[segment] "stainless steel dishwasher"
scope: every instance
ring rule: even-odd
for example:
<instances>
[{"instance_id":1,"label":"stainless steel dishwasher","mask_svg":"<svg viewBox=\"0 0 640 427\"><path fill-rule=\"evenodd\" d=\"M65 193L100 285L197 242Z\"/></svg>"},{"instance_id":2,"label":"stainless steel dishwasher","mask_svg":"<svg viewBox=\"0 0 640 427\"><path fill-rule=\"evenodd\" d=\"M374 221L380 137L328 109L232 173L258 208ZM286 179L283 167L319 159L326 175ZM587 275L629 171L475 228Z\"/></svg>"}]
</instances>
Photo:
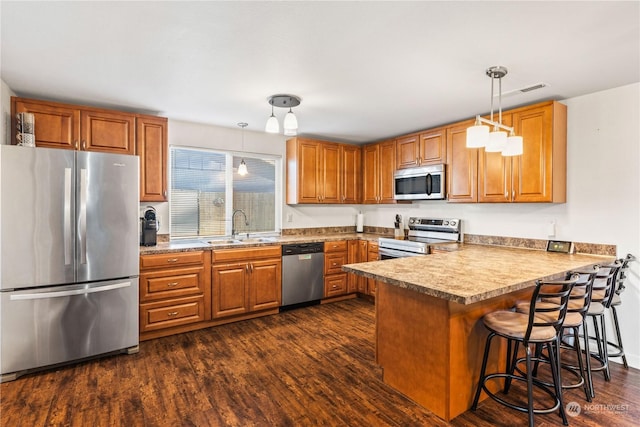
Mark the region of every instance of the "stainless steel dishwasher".
<instances>
[{"instance_id":1,"label":"stainless steel dishwasher","mask_svg":"<svg viewBox=\"0 0 640 427\"><path fill-rule=\"evenodd\" d=\"M282 305L284 309L315 303L322 299L324 291L324 282L323 278L324 266L324 247L323 243L310 243L282 245Z\"/></svg>"}]
</instances>

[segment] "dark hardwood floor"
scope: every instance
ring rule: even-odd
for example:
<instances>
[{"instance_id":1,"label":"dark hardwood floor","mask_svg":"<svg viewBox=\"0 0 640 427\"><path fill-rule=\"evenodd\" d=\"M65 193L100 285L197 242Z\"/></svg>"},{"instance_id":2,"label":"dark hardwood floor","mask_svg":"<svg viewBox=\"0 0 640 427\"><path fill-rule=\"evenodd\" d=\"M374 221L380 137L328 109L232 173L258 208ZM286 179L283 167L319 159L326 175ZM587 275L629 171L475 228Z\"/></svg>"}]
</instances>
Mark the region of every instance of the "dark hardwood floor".
<instances>
[{"instance_id":1,"label":"dark hardwood floor","mask_svg":"<svg viewBox=\"0 0 640 427\"><path fill-rule=\"evenodd\" d=\"M374 362L375 341L374 306L364 300L349 300L337 303L304 308L270 316L141 343L139 354L113 356L22 377L15 381L0 385L0 421L2 426L303 426L311 425L344 426L438 426L449 425L385 385L381 380L381 370ZM571 426L636 426L640 417L640 371L612 364L613 381L606 383L600 373L595 376L596 399L588 406L580 389L565 392L565 402L575 401L581 405L581 413L569 419ZM477 412L468 411L452 421L451 426L526 425L526 414L514 412L488 400L480 404ZM562 425L559 416L553 414L536 417L537 426Z\"/></svg>"}]
</instances>

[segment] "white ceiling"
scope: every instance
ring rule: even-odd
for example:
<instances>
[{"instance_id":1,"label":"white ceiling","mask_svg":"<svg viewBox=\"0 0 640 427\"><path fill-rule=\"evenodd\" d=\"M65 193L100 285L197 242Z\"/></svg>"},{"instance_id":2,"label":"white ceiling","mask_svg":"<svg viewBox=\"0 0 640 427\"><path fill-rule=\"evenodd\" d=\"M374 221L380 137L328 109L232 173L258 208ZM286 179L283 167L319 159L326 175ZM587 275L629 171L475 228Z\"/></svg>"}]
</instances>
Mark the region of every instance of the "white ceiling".
<instances>
[{"instance_id":1,"label":"white ceiling","mask_svg":"<svg viewBox=\"0 0 640 427\"><path fill-rule=\"evenodd\" d=\"M490 111L490 79L483 73L488 66L504 65L510 72L503 80L503 93L544 81L548 86L540 90L503 96L503 107L507 108L545 99L564 99L640 81L640 1L573 2L481 2L309 2L15 2L3 0L0 5L1 29L1 77L17 95L154 113L175 119L232 127L241 121L249 122L249 130L262 131L271 110L266 97L282 92L302 96L302 104L294 110L300 123L300 134L356 143L372 141L467 118ZM276 115L282 120L285 110L276 108Z\"/></svg>"}]
</instances>

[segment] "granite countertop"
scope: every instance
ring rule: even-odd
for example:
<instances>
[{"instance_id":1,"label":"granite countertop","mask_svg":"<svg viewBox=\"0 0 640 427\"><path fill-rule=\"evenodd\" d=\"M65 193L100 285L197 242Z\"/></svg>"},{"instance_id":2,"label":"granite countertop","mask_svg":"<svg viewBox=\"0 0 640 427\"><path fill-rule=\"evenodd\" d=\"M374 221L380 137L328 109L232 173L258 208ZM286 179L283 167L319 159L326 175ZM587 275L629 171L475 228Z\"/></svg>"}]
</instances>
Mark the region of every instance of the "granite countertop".
<instances>
[{"instance_id":1,"label":"granite countertop","mask_svg":"<svg viewBox=\"0 0 640 427\"><path fill-rule=\"evenodd\" d=\"M615 258L611 256L554 253L538 250L470 244L460 244L448 252L415 257L411 257L344 265L343 270L421 293L462 304L471 304L533 286L536 279L555 279L563 277L566 271L612 262Z\"/></svg>"},{"instance_id":2,"label":"granite countertop","mask_svg":"<svg viewBox=\"0 0 640 427\"><path fill-rule=\"evenodd\" d=\"M156 254L172 252L183 252L203 250L232 249L258 247L288 244L335 241L342 240L360 240L377 241L380 235L369 233L337 233L333 234L301 235L292 235L271 237L265 238L269 241L256 241L260 238L251 238L247 241L231 242L229 238L211 239L199 239L177 240L158 244L154 246L140 246L140 255ZM217 243L206 243L209 241Z\"/></svg>"}]
</instances>

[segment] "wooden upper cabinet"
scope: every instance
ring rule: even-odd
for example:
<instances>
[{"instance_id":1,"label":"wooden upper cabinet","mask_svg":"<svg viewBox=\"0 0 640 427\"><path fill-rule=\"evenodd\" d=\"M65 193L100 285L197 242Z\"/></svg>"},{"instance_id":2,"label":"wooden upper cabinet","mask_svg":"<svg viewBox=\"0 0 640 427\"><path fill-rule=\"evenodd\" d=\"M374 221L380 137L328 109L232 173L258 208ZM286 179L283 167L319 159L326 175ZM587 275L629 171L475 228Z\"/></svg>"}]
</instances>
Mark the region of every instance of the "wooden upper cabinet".
<instances>
[{"instance_id":1,"label":"wooden upper cabinet","mask_svg":"<svg viewBox=\"0 0 640 427\"><path fill-rule=\"evenodd\" d=\"M447 151L447 166L446 171L447 189L447 198L449 202L477 202L477 177L478 149L470 149L466 147L466 129L474 123L473 119L469 121L458 123L446 129Z\"/></svg>"},{"instance_id":2,"label":"wooden upper cabinet","mask_svg":"<svg viewBox=\"0 0 640 427\"><path fill-rule=\"evenodd\" d=\"M137 115L136 120L136 153L140 158L140 201L151 202L167 201L167 174L168 142L167 119L162 117Z\"/></svg>"},{"instance_id":3,"label":"wooden upper cabinet","mask_svg":"<svg viewBox=\"0 0 640 427\"><path fill-rule=\"evenodd\" d=\"M135 155L135 114L53 102L12 97L12 142L15 142L15 114L21 112L34 112L36 145L40 147L59 148L126 154Z\"/></svg>"},{"instance_id":4,"label":"wooden upper cabinet","mask_svg":"<svg viewBox=\"0 0 640 427\"><path fill-rule=\"evenodd\" d=\"M513 202L543 202L562 203L566 202L566 162L567 140L567 106L558 102L553 101L528 107L512 110L513 122L516 134L523 137L523 156L512 157L512 172Z\"/></svg>"},{"instance_id":5,"label":"wooden upper cabinet","mask_svg":"<svg viewBox=\"0 0 640 427\"><path fill-rule=\"evenodd\" d=\"M511 176L512 167L511 169L512 162L510 157L504 157L501 152L487 152L483 148L478 150L478 202L511 202L513 193ZM512 114L502 114L502 123L507 126L512 126Z\"/></svg>"},{"instance_id":6,"label":"wooden upper cabinet","mask_svg":"<svg viewBox=\"0 0 640 427\"><path fill-rule=\"evenodd\" d=\"M24 112L33 113L34 115L36 146L41 147L71 149L79 149L80 133L80 110L72 107L50 102L12 97L11 102L12 125L11 140L12 145L16 143L16 114Z\"/></svg>"},{"instance_id":7,"label":"wooden upper cabinet","mask_svg":"<svg viewBox=\"0 0 640 427\"><path fill-rule=\"evenodd\" d=\"M395 166L396 144L395 140L391 140L364 146L362 155L363 169L363 197L362 202L368 204L372 204L395 203L394 196L394 176Z\"/></svg>"},{"instance_id":8,"label":"wooden upper cabinet","mask_svg":"<svg viewBox=\"0 0 640 427\"><path fill-rule=\"evenodd\" d=\"M359 185L360 147L298 137L287 140L287 162L286 166L287 174L287 204L322 204L358 203L360 195Z\"/></svg>"},{"instance_id":9,"label":"wooden upper cabinet","mask_svg":"<svg viewBox=\"0 0 640 427\"><path fill-rule=\"evenodd\" d=\"M133 155L135 154L135 144L134 140L135 132L135 115L130 113L122 113L113 111L95 110L81 110L81 150Z\"/></svg>"},{"instance_id":10,"label":"wooden upper cabinet","mask_svg":"<svg viewBox=\"0 0 640 427\"><path fill-rule=\"evenodd\" d=\"M420 164L419 160L420 150L420 140L419 133L405 136L396 139L396 169L405 169L419 166Z\"/></svg>"},{"instance_id":11,"label":"wooden upper cabinet","mask_svg":"<svg viewBox=\"0 0 640 427\"><path fill-rule=\"evenodd\" d=\"M362 159L361 152L361 148L357 146L343 144L341 145L342 185L342 198L341 202L347 204L356 204L361 202L361 178L362 170L361 165Z\"/></svg>"},{"instance_id":12,"label":"wooden upper cabinet","mask_svg":"<svg viewBox=\"0 0 640 427\"><path fill-rule=\"evenodd\" d=\"M396 169L404 169L429 165L442 164L446 162L446 133L445 128L436 128L421 133L417 133L401 137L396 139Z\"/></svg>"},{"instance_id":13,"label":"wooden upper cabinet","mask_svg":"<svg viewBox=\"0 0 640 427\"><path fill-rule=\"evenodd\" d=\"M503 123L514 127L515 134L523 137L523 152L522 156L504 157L499 153L486 153L483 148L479 150L478 171L478 202L548 202L559 203L566 202L566 106L557 102L552 101L511 110L503 118Z\"/></svg>"}]
</instances>

